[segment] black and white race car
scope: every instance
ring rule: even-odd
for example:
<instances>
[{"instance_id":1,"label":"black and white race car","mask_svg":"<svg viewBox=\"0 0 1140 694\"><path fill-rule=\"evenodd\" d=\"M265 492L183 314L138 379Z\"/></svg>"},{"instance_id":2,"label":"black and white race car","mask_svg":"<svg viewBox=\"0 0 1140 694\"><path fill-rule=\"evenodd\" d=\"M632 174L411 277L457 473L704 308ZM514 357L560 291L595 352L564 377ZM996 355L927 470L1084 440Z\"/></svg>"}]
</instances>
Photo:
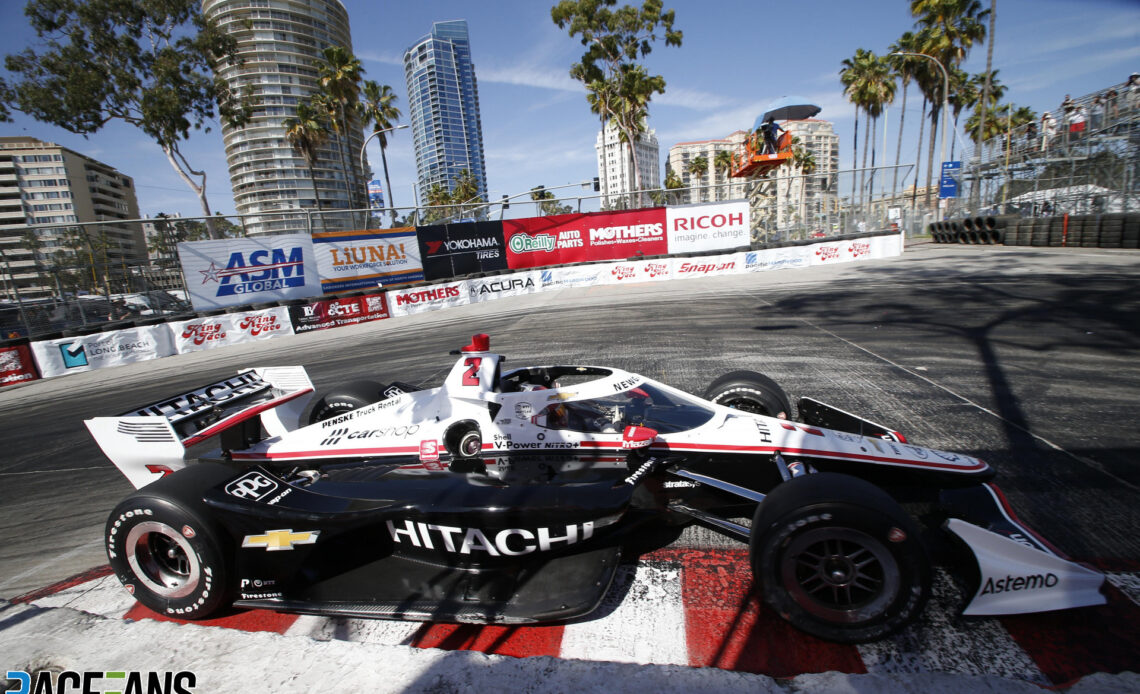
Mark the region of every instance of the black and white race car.
<instances>
[{"instance_id":1,"label":"black and white race car","mask_svg":"<svg viewBox=\"0 0 1140 694\"><path fill-rule=\"evenodd\" d=\"M806 397L798 402L798 420L784 391L760 373L734 372L718 378L701 398L621 369L593 366L537 366L507 370L485 335L475 335L439 388L421 389L400 383L355 382L333 389L310 405L315 390L302 367L257 368L118 416L86 421L100 447L138 489L113 510L106 527L106 553L120 581L140 602L161 613L199 619L233 606L327 615L432 621L517 624L564 620L591 613L608 590L622 550L655 524L696 522L749 545L754 580L765 601L800 630L841 643L878 639L903 627L921 612L931 589L931 549L966 547L974 558L952 563L975 584L965 615L998 615L1103 604L1103 574L1068 560L1017 520L980 459L913 445L900 433ZM188 465L188 449L218 437L221 449ZM921 515L934 529L927 532L902 506L929 509Z\"/></svg>"}]
</instances>

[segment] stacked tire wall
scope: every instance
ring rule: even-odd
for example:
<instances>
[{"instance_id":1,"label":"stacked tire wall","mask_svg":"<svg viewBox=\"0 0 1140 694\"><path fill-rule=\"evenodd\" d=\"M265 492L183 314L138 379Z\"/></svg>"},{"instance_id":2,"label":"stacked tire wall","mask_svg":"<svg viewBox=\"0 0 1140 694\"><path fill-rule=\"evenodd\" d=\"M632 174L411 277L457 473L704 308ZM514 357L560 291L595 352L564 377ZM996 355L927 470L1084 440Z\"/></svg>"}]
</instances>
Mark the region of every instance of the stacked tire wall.
<instances>
[{"instance_id":1,"label":"stacked tire wall","mask_svg":"<svg viewBox=\"0 0 1140 694\"><path fill-rule=\"evenodd\" d=\"M932 223L928 228L935 243L1048 247L1120 248L1135 249L1140 248L1140 213L1109 213L1098 215L1066 215L1054 217L1028 218L1008 216L966 218Z\"/></svg>"}]
</instances>

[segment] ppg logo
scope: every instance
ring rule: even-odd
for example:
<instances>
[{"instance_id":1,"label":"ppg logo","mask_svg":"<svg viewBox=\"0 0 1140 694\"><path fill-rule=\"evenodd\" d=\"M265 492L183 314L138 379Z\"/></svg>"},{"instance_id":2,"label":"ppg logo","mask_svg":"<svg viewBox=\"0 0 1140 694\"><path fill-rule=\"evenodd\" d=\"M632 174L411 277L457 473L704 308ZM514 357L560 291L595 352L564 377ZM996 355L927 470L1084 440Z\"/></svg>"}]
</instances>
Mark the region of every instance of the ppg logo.
<instances>
[{"instance_id":1,"label":"ppg logo","mask_svg":"<svg viewBox=\"0 0 1140 694\"><path fill-rule=\"evenodd\" d=\"M273 493L278 487L278 483L260 472L252 471L228 484L225 488L227 494L243 499L257 501Z\"/></svg>"}]
</instances>

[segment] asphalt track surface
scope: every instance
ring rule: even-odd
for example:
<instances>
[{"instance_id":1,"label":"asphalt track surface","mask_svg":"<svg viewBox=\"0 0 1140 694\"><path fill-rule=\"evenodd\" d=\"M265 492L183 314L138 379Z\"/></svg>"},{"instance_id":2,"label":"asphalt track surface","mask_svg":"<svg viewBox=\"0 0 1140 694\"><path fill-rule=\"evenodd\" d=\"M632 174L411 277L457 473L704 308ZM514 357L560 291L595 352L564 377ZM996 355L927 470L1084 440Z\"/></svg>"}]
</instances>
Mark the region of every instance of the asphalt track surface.
<instances>
[{"instance_id":1,"label":"asphalt track surface","mask_svg":"<svg viewBox=\"0 0 1140 694\"><path fill-rule=\"evenodd\" d=\"M436 385L454 361L447 353L478 331L492 335L492 347L514 364L578 362L617 366L699 393L719 374L736 369L760 370L780 382L793 398L806 394L900 430L917 444L979 456L998 470L997 480L1021 518L1072 557L1118 573L1140 571L1139 494L1140 336L1140 253L1097 249L1009 248L912 244L901 258L844 265L642 285L563 290L184 356L16 386L0 390L0 485L0 597L18 596L106 562L100 541L106 514L131 488L98 450L81 423L86 417L115 413L224 377L246 366L304 364L317 388L360 377ZM727 542L701 529L689 529L669 550L709 550Z\"/></svg>"}]
</instances>

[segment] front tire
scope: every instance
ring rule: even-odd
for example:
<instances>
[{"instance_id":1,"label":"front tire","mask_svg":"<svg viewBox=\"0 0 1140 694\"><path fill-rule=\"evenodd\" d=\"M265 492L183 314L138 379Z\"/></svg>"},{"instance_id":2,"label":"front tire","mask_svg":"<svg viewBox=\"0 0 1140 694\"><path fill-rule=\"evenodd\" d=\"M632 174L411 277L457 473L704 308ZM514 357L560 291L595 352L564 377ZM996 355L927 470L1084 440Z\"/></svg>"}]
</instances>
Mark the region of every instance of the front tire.
<instances>
[{"instance_id":1,"label":"front tire","mask_svg":"<svg viewBox=\"0 0 1140 694\"><path fill-rule=\"evenodd\" d=\"M790 400L782 388L772 379L762 374L750 371L735 371L726 374L713 381L706 390L704 398L714 403L753 414L788 419L792 418L793 412Z\"/></svg>"},{"instance_id":2,"label":"front tire","mask_svg":"<svg viewBox=\"0 0 1140 694\"><path fill-rule=\"evenodd\" d=\"M819 473L799 477L778 486L759 504L753 522L750 550L754 579L761 583L764 601L796 628L823 639L843 643L858 643L880 639L906 626L921 613L930 592L931 568L918 525L885 491L859 478L833 473Z\"/></svg>"},{"instance_id":3,"label":"front tire","mask_svg":"<svg viewBox=\"0 0 1140 694\"><path fill-rule=\"evenodd\" d=\"M106 548L110 565L120 581L140 603L160 614L188 619L202 619L231 604L231 557L226 536L210 519L202 501L191 491L197 487L195 478L233 476L229 471L197 470L192 468L185 471L190 475L175 475L156 482L133 494L116 506L106 524ZM183 494L167 481L188 483Z\"/></svg>"}]
</instances>

